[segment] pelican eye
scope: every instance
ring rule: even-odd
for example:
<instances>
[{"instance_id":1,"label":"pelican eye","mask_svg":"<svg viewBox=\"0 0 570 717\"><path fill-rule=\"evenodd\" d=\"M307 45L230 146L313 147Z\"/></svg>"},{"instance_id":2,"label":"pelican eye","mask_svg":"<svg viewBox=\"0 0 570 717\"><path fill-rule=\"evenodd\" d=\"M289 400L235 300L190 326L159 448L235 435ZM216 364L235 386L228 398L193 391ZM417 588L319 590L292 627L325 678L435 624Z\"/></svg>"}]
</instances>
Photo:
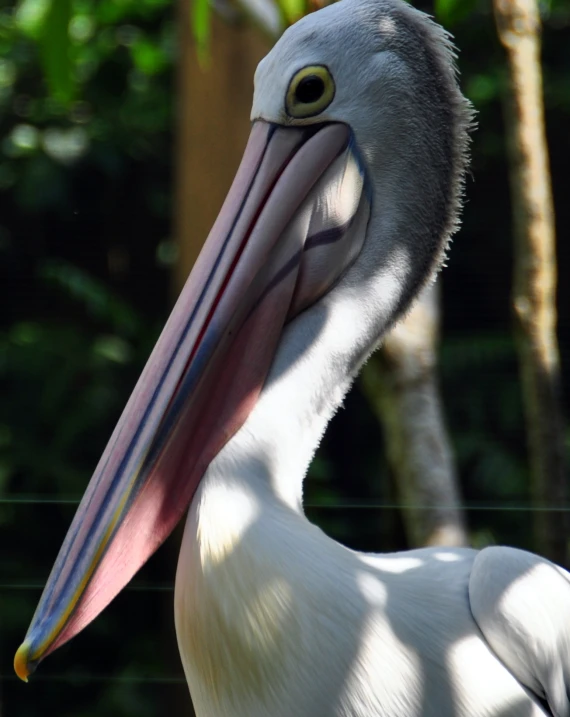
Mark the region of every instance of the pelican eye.
<instances>
[{"instance_id":1,"label":"pelican eye","mask_svg":"<svg viewBox=\"0 0 570 717\"><path fill-rule=\"evenodd\" d=\"M308 104L318 101L322 96L325 90L325 85L321 77L314 75L308 75L301 80L297 86L295 92L295 98L299 103Z\"/></svg>"},{"instance_id":2,"label":"pelican eye","mask_svg":"<svg viewBox=\"0 0 570 717\"><path fill-rule=\"evenodd\" d=\"M296 72L289 84L285 102L285 108L288 115L294 118L305 118L317 115L324 111L333 100L335 93L335 86L334 81L327 67L317 65L306 67Z\"/></svg>"}]
</instances>

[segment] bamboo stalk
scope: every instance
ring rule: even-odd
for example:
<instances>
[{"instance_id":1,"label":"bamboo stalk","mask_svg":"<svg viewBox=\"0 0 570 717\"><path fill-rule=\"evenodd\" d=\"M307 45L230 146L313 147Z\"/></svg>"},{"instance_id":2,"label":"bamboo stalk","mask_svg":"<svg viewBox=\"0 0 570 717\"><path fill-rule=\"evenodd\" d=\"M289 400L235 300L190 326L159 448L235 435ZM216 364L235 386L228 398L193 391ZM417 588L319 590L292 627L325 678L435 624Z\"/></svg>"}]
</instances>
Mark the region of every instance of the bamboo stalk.
<instances>
[{"instance_id":1,"label":"bamboo stalk","mask_svg":"<svg viewBox=\"0 0 570 717\"><path fill-rule=\"evenodd\" d=\"M566 499L566 480L564 460L564 426L561 397L560 361L556 332L556 286L557 278L554 213L544 118L542 76L540 61L540 18L536 0L494 0L494 9L499 38L507 53L509 82L506 100L506 126L510 164L510 177L513 213L514 255L513 302L531 467L531 488L535 505L562 504ZM564 513L549 514L538 510L534 515L534 526L538 550L555 561L564 563L566 559L566 517Z\"/></svg>"}]
</instances>

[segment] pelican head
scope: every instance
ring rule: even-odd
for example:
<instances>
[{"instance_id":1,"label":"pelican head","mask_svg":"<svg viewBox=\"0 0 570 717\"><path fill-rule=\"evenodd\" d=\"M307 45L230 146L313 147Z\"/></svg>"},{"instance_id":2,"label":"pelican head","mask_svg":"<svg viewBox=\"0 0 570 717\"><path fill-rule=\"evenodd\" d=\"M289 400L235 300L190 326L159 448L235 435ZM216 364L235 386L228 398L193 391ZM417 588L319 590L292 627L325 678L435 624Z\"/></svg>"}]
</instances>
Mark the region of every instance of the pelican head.
<instances>
[{"instance_id":1,"label":"pelican head","mask_svg":"<svg viewBox=\"0 0 570 717\"><path fill-rule=\"evenodd\" d=\"M43 658L83 629L113 599L174 528L186 510L208 465L246 422L259 399L275 357L287 341L287 330L324 305L337 312L342 298L357 308L349 319L354 329L354 347L346 370L352 374L441 263L448 240L456 226L465 169L470 107L458 89L451 45L447 34L427 17L400 0L342 0L291 26L256 70L251 134L233 185L201 253L97 467L58 556L24 642L15 658L16 673L25 680ZM304 361L301 344L289 356L289 362ZM308 327L304 345L317 340Z\"/></svg>"}]
</instances>

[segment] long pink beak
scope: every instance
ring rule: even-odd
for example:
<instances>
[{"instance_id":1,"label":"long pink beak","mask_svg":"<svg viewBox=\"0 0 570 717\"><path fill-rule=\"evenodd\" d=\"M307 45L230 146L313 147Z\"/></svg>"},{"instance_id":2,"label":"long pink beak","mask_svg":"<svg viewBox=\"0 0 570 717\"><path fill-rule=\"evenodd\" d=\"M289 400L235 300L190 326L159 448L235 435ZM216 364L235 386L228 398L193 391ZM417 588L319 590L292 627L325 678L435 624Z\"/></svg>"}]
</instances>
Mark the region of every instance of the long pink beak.
<instances>
[{"instance_id":1,"label":"long pink beak","mask_svg":"<svg viewBox=\"0 0 570 717\"><path fill-rule=\"evenodd\" d=\"M56 561L26 637L15 658L15 671L24 680L44 657L78 633L103 610L173 530L187 508L209 463L245 422L260 393L277 348L284 324L324 295L360 252L371 208L365 186L365 174L348 127L339 123L301 128L287 128L257 121L253 128L240 168L214 227L122 415L83 498Z\"/></svg>"}]
</instances>

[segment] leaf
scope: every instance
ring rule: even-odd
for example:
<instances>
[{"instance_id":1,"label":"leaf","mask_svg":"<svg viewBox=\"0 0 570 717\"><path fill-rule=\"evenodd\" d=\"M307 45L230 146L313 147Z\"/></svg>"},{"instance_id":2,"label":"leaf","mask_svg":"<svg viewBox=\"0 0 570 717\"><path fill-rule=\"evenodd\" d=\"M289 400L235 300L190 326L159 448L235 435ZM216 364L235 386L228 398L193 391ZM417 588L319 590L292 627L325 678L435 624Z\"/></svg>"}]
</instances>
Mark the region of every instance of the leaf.
<instances>
[{"instance_id":1,"label":"leaf","mask_svg":"<svg viewBox=\"0 0 570 717\"><path fill-rule=\"evenodd\" d=\"M51 0L43 25L39 40L41 61L42 67L51 95L64 105L68 105L73 98L75 87L71 54L71 40L69 30L69 26L71 19L71 0Z\"/></svg>"},{"instance_id":2,"label":"leaf","mask_svg":"<svg viewBox=\"0 0 570 717\"><path fill-rule=\"evenodd\" d=\"M435 14L438 21L446 25L452 25L470 15L477 4L477 0L435 0L434 4Z\"/></svg>"},{"instance_id":3,"label":"leaf","mask_svg":"<svg viewBox=\"0 0 570 717\"><path fill-rule=\"evenodd\" d=\"M476 107L479 107L494 100L499 96L501 88L500 76L496 73L489 73L485 74L481 73L479 74L473 74L469 79L467 84L466 95L472 100Z\"/></svg>"},{"instance_id":4,"label":"leaf","mask_svg":"<svg viewBox=\"0 0 570 717\"><path fill-rule=\"evenodd\" d=\"M210 0L192 0L191 9L191 22L192 32L196 43L199 62L202 64L207 64L209 57L210 35Z\"/></svg>"},{"instance_id":5,"label":"leaf","mask_svg":"<svg viewBox=\"0 0 570 717\"><path fill-rule=\"evenodd\" d=\"M35 39L41 34L42 29L50 4L50 0L20 0L15 11L15 23L17 28L26 35Z\"/></svg>"},{"instance_id":6,"label":"leaf","mask_svg":"<svg viewBox=\"0 0 570 717\"><path fill-rule=\"evenodd\" d=\"M153 75L161 71L166 66L166 59L164 53L158 44L156 44L146 39L142 38L135 41L132 46L131 50L134 62L138 69L147 75Z\"/></svg>"},{"instance_id":7,"label":"leaf","mask_svg":"<svg viewBox=\"0 0 570 717\"><path fill-rule=\"evenodd\" d=\"M306 12L306 4L305 0L279 0L279 4L282 10L288 24L292 24L301 18Z\"/></svg>"}]
</instances>

